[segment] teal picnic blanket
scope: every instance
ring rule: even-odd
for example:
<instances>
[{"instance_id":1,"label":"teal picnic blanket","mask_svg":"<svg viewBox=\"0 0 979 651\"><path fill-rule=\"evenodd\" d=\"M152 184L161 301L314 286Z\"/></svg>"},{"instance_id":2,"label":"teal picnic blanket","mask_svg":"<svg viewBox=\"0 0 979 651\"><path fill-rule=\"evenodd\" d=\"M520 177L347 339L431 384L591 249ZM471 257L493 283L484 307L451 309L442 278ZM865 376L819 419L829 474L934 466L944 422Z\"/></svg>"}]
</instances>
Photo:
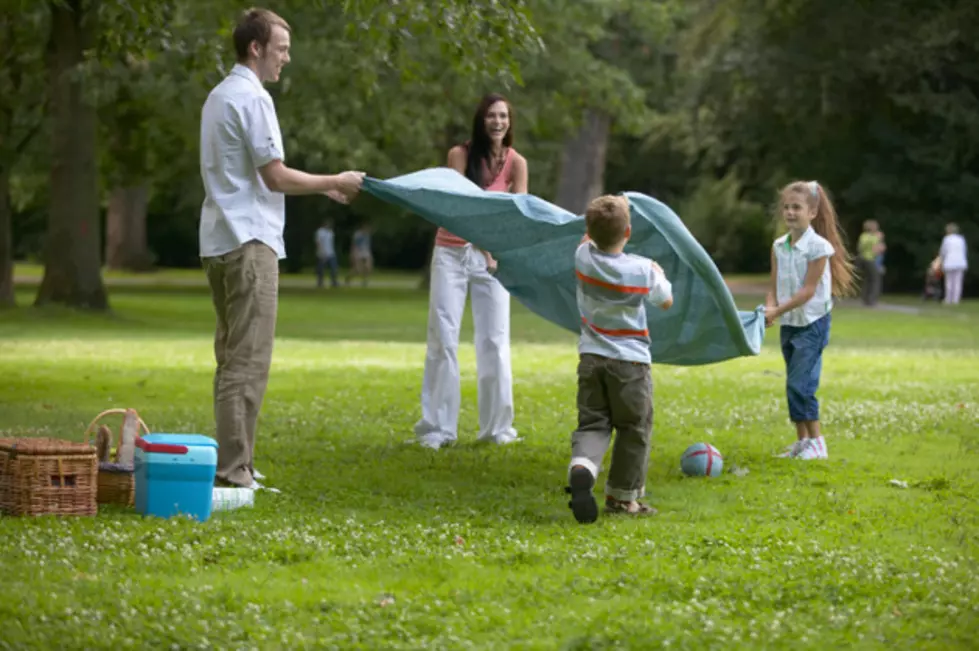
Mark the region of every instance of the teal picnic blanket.
<instances>
[{"instance_id":1,"label":"teal picnic blanket","mask_svg":"<svg viewBox=\"0 0 979 651\"><path fill-rule=\"evenodd\" d=\"M577 307L574 254L585 231L584 218L532 195L485 191L450 168L432 168L386 180L366 177L363 190L384 201L399 205L491 253L498 260L497 278L512 296L534 313L570 331L580 332L580 315ZM654 363L683 366L709 364L743 356L758 355L765 334L763 306L752 312L739 311L727 286L711 258L668 206L644 194L627 192L632 211L632 234L625 251L657 260L673 285L674 303L670 310L647 309L651 357Z\"/></svg>"}]
</instances>

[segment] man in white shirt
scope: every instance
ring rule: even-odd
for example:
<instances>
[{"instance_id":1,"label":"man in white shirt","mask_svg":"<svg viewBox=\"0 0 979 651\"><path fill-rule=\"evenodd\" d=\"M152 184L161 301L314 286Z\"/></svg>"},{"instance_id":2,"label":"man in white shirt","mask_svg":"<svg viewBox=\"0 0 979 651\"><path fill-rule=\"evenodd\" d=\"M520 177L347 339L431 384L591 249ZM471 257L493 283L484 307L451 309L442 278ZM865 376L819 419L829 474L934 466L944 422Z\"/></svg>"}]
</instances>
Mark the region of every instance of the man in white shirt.
<instances>
[{"instance_id":1,"label":"man in white shirt","mask_svg":"<svg viewBox=\"0 0 979 651\"><path fill-rule=\"evenodd\" d=\"M957 224L949 223L946 227L946 234L942 242L939 255L941 259L942 270L945 277L945 296L944 303L949 304L959 304L961 297L963 281L965 273L968 268L966 240L959 232Z\"/></svg>"},{"instance_id":2,"label":"man in white shirt","mask_svg":"<svg viewBox=\"0 0 979 651\"><path fill-rule=\"evenodd\" d=\"M337 175L311 175L285 166L282 138L273 101L263 84L278 81L282 67L290 61L290 26L280 17L265 9L250 9L241 16L232 36L238 61L229 75L211 91L203 107L201 120L200 165L205 194L200 220L200 254L211 288L216 314L214 402L218 448L217 484L245 487L254 486L253 456L257 421L267 384L273 345L277 306L278 260L285 257L283 235L285 216L284 194L324 194L339 202L348 203L360 190L364 173L347 171Z\"/></svg>"},{"instance_id":3,"label":"man in white shirt","mask_svg":"<svg viewBox=\"0 0 979 651\"><path fill-rule=\"evenodd\" d=\"M325 220L315 234L316 251L317 261L316 265L317 283L318 288L322 287L326 267L329 266L331 277L331 286L335 288L338 284L338 266L335 248L335 237L332 220Z\"/></svg>"}]
</instances>

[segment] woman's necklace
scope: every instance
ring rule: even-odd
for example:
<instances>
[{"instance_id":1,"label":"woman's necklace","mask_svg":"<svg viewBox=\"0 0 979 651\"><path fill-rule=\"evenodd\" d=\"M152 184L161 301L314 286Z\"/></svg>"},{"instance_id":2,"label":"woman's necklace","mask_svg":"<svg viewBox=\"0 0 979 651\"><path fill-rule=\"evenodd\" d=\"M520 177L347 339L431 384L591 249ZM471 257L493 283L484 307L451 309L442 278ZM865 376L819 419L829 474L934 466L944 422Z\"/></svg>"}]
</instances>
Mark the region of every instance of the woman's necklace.
<instances>
[{"instance_id":1,"label":"woman's necklace","mask_svg":"<svg viewBox=\"0 0 979 651\"><path fill-rule=\"evenodd\" d=\"M491 177L495 179L501 172L506 160L507 152L507 148L503 147L498 154L495 155L490 151L489 168L491 175Z\"/></svg>"}]
</instances>

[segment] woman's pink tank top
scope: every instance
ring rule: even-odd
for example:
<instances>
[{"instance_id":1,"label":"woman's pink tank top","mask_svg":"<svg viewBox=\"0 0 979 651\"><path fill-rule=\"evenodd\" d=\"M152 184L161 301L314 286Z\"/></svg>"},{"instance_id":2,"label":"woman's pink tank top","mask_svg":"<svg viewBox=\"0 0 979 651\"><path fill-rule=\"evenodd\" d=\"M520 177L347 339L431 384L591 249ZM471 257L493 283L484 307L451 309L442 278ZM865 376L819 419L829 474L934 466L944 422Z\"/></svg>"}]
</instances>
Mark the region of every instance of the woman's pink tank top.
<instances>
[{"instance_id":1,"label":"woman's pink tank top","mask_svg":"<svg viewBox=\"0 0 979 651\"><path fill-rule=\"evenodd\" d=\"M504 192L508 191L512 180L513 155L514 151L512 147L507 149L506 157L503 165L499 173L488 185L484 186L484 190L491 191ZM467 241L459 237L440 227L437 232L435 244L440 246L455 247L461 247L467 245ZM483 164L484 178L490 174L487 163L484 160Z\"/></svg>"}]
</instances>

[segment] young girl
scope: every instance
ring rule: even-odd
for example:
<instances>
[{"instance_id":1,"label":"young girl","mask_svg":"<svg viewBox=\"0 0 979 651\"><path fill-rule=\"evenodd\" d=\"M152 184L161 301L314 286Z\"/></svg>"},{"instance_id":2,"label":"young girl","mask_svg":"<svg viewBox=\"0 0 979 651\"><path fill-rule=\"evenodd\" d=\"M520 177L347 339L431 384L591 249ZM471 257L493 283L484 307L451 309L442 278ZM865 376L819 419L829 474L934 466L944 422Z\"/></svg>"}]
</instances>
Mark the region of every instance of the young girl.
<instances>
[{"instance_id":1,"label":"young girl","mask_svg":"<svg viewBox=\"0 0 979 651\"><path fill-rule=\"evenodd\" d=\"M354 233L351 240L350 265L345 283L349 286L352 276L361 276L363 286L367 287L369 277L373 268L373 258L371 244L372 228L366 221Z\"/></svg>"},{"instance_id":2,"label":"young girl","mask_svg":"<svg viewBox=\"0 0 979 651\"><path fill-rule=\"evenodd\" d=\"M828 195L818 183L798 181L790 184L781 190L781 214L789 232L775 241L771 256L771 287L766 299L766 326L772 326L777 318L781 320L781 347L786 366L786 389L790 417L796 427L797 440L782 456L809 460L828 458L827 446L820 430L818 401L815 396L820 380L823 350L829 341L833 296L846 296L854 293L853 265L844 244L836 213Z\"/></svg>"}]
</instances>

